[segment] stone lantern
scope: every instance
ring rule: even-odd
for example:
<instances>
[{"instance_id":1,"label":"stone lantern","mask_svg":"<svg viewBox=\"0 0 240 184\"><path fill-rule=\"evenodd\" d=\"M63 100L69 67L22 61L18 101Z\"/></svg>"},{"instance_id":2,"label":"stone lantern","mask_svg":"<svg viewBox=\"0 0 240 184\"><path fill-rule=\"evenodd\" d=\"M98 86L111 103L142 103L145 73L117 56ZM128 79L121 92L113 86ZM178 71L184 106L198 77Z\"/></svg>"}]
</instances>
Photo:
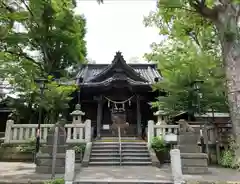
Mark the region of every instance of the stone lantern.
<instances>
[{"instance_id":1,"label":"stone lantern","mask_svg":"<svg viewBox=\"0 0 240 184\"><path fill-rule=\"evenodd\" d=\"M153 114L156 116L157 116L157 121L156 125L166 125L165 119L164 119L166 114L163 110L159 110ZM159 136L165 136L164 133L166 131L162 130L165 128L157 128L156 130L156 134Z\"/></svg>"},{"instance_id":2,"label":"stone lantern","mask_svg":"<svg viewBox=\"0 0 240 184\"><path fill-rule=\"evenodd\" d=\"M155 124L160 125L166 124L165 118L166 116L166 112L162 110L159 110L153 114L156 116L157 116L157 123Z\"/></svg>"},{"instance_id":3,"label":"stone lantern","mask_svg":"<svg viewBox=\"0 0 240 184\"><path fill-rule=\"evenodd\" d=\"M82 122L82 116L86 115L85 114L85 113L81 111L81 107L80 104L76 104L75 109L70 115L74 118L73 119L72 123L75 124L81 124Z\"/></svg>"}]
</instances>

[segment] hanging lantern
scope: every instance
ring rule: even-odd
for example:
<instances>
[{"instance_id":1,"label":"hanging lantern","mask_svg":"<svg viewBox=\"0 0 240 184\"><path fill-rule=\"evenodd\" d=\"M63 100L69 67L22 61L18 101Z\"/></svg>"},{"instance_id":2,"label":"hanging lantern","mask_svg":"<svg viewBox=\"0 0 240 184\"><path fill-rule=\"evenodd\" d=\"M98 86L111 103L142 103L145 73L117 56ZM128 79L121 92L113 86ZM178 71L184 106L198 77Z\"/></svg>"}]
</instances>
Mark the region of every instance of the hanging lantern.
<instances>
[{"instance_id":1,"label":"hanging lantern","mask_svg":"<svg viewBox=\"0 0 240 184\"><path fill-rule=\"evenodd\" d=\"M110 101L108 99L108 109L110 106Z\"/></svg>"},{"instance_id":2,"label":"hanging lantern","mask_svg":"<svg viewBox=\"0 0 240 184\"><path fill-rule=\"evenodd\" d=\"M131 100L129 100L129 106L131 106Z\"/></svg>"}]
</instances>

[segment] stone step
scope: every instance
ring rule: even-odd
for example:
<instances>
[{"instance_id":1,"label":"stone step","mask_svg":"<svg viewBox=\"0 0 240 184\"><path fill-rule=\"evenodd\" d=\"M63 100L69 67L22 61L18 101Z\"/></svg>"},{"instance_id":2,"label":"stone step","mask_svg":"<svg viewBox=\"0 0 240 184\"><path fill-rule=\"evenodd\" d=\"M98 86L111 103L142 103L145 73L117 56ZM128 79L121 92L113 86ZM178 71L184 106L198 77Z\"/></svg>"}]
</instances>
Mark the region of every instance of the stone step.
<instances>
[{"instance_id":1,"label":"stone step","mask_svg":"<svg viewBox=\"0 0 240 184\"><path fill-rule=\"evenodd\" d=\"M48 158L40 159L38 158L37 157L36 162L38 166L51 166L52 164L52 157ZM65 164L65 158L59 158L61 159L56 159L56 164L57 168L59 166L64 166Z\"/></svg>"},{"instance_id":2,"label":"stone step","mask_svg":"<svg viewBox=\"0 0 240 184\"><path fill-rule=\"evenodd\" d=\"M91 155L90 160L90 162L95 161L118 161L120 160L120 156L103 157L100 156L94 157L92 157ZM151 161L150 157L138 157L134 156L136 157L132 156L133 157L126 156L122 156L122 161L136 161L140 162L145 161Z\"/></svg>"},{"instance_id":3,"label":"stone step","mask_svg":"<svg viewBox=\"0 0 240 184\"><path fill-rule=\"evenodd\" d=\"M110 162L104 161L97 161L99 162L96 161L94 162L89 162L89 165L94 166L109 166L120 165L120 161L108 161Z\"/></svg>"},{"instance_id":4,"label":"stone step","mask_svg":"<svg viewBox=\"0 0 240 184\"><path fill-rule=\"evenodd\" d=\"M118 156L119 154L119 152L108 152L110 153L106 152L91 152L91 157L97 156L95 157L99 156L100 158L101 156L104 157Z\"/></svg>"},{"instance_id":5,"label":"stone step","mask_svg":"<svg viewBox=\"0 0 240 184\"><path fill-rule=\"evenodd\" d=\"M149 153L148 152L136 153L127 152L123 152L122 155L123 156L136 156L145 157L149 157ZM107 156L105 157L110 156L116 156L120 154L117 152L108 153L104 152L103 153L101 152L99 153L91 153L91 156Z\"/></svg>"},{"instance_id":6,"label":"stone step","mask_svg":"<svg viewBox=\"0 0 240 184\"><path fill-rule=\"evenodd\" d=\"M100 161L107 162L119 162L120 161L120 157L116 156L117 157L90 157L90 162L102 162Z\"/></svg>"},{"instance_id":7,"label":"stone step","mask_svg":"<svg viewBox=\"0 0 240 184\"><path fill-rule=\"evenodd\" d=\"M95 162L90 162L89 165L94 166L113 166L120 165L120 161L116 162L118 161L94 161ZM132 166L141 166L150 165L153 163L149 161L142 162L136 161L123 161L122 160L121 165Z\"/></svg>"},{"instance_id":8,"label":"stone step","mask_svg":"<svg viewBox=\"0 0 240 184\"><path fill-rule=\"evenodd\" d=\"M53 149L53 146L51 145L45 145L41 148L41 152L44 153L52 153ZM57 153L65 153L68 148L68 146L66 145L58 145L57 148Z\"/></svg>"},{"instance_id":9,"label":"stone step","mask_svg":"<svg viewBox=\"0 0 240 184\"><path fill-rule=\"evenodd\" d=\"M119 145L119 142L94 142L93 145ZM145 145L146 146L147 145L146 142L123 142L120 144L125 145Z\"/></svg>"},{"instance_id":10,"label":"stone step","mask_svg":"<svg viewBox=\"0 0 240 184\"><path fill-rule=\"evenodd\" d=\"M35 173L40 173L47 174L52 173L52 167L46 166L37 166L35 170L37 172ZM56 174L60 174L65 173L65 167L55 167L55 172Z\"/></svg>"},{"instance_id":11,"label":"stone step","mask_svg":"<svg viewBox=\"0 0 240 184\"><path fill-rule=\"evenodd\" d=\"M145 161L150 162L151 161L150 157L127 157L129 156L125 157L126 156L122 157L122 161L125 162L126 160L126 162L130 161L134 161L135 163L135 161L140 162L147 162Z\"/></svg>"},{"instance_id":12,"label":"stone step","mask_svg":"<svg viewBox=\"0 0 240 184\"><path fill-rule=\"evenodd\" d=\"M39 152L37 155L37 158L42 159L48 158L47 159L51 157L52 157L50 153L43 153ZM66 153L57 153L56 156L56 158L61 158L65 159L65 157Z\"/></svg>"},{"instance_id":13,"label":"stone step","mask_svg":"<svg viewBox=\"0 0 240 184\"><path fill-rule=\"evenodd\" d=\"M131 166L139 166L152 165L152 162L150 161L122 161L122 165Z\"/></svg>"},{"instance_id":14,"label":"stone step","mask_svg":"<svg viewBox=\"0 0 240 184\"><path fill-rule=\"evenodd\" d=\"M119 149L103 149L105 148L99 149L94 149L93 147L92 152L93 153L110 153L108 154L113 153L118 153L119 151ZM146 149L141 149L137 150L138 149L132 149L128 148L130 149L124 149L123 148L122 153L148 153L148 150Z\"/></svg>"},{"instance_id":15,"label":"stone step","mask_svg":"<svg viewBox=\"0 0 240 184\"><path fill-rule=\"evenodd\" d=\"M100 144L97 143L96 145L96 143L91 146L93 147L115 147L119 148L120 144L118 143L105 143L107 144L103 143L105 144L100 143ZM147 148L147 145L144 143L139 143L133 144L135 143L131 144L133 143L129 144L130 143L123 144L122 142L121 147L130 147L139 148L137 147L142 148Z\"/></svg>"},{"instance_id":16,"label":"stone step","mask_svg":"<svg viewBox=\"0 0 240 184\"><path fill-rule=\"evenodd\" d=\"M142 139L138 137L122 137L122 139L127 140L140 140L141 142ZM101 137L100 141L101 140L118 140L118 137Z\"/></svg>"},{"instance_id":17,"label":"stone step","mask_svg":"<svg viewBox=\"0 0 240 184\"><path fill-rule=\"evenodd\" d=\"M97 140L93 142L96 143L115 143L115 144L120 142L117 140ZM145 141L133 140L121 140L122 143L139 143L146 144L146 142Z\"/></svg>"},{"instance_id":18,"label":"stone step","mask_svg":"<svg viewBox=\"0 0 240 184\"><path fill-rule=\"evenodd\" d=\"M93 145L92 150L99 150L108 149L115 150L119 150L119 146L109 146L104 145L100 146L94 146ZM121 149L123 150L127 150L129 149L134 150L132 149L136 150L140 150L138 151L143 150L148 150L147 147L143 146L122 146Z\"/></svg>"},{"instance_id":19,"label":"stone step","mask_svg":"<svg viewBox=\"0 0 240 184\"><path fill-rule=\"evenodd\" d=\"M182 167L182 173L185 174L204 174L208 173L208 167L203 167L195 166L189 167L190 166L186 167Z\"/></svg>"},{"instance_id":20,"label":"stone step","mask_svg":"<svg viewBox=\"0 0 240 184\"><path fill-rule=\"evenodd\" d=\"M115 153L119 153L119 149L96 149L92 148L91 153L110 153L108 154Z\"/></svg>"}]
</instances>

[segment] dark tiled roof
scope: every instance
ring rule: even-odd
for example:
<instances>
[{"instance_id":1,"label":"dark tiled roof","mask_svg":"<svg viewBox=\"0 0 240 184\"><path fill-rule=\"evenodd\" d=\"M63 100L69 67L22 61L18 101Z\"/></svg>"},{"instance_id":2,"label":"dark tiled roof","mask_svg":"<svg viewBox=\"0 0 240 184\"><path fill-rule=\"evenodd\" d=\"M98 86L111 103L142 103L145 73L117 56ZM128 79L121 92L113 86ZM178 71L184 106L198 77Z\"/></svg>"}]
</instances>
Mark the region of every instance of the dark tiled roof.
<instances>
[{"instance_id":1,"label":"dark tiled roof","mask_svg":"<svg viewBox=\"0 0 240 184\"><path fill-rule=\"evenodd\" d=\"M129 64L130 68L131 67L145 79L147 80L149 84L151 84L155 82L155 78L161 79L162 77L158 71L155 64ZM80 70L77 75L77 78L81 78L83 79L83 83L87 83L94 77L103 71L108 66L110 65L106 64L86 64L81 67Z\"/></svg>"}]
</instances>

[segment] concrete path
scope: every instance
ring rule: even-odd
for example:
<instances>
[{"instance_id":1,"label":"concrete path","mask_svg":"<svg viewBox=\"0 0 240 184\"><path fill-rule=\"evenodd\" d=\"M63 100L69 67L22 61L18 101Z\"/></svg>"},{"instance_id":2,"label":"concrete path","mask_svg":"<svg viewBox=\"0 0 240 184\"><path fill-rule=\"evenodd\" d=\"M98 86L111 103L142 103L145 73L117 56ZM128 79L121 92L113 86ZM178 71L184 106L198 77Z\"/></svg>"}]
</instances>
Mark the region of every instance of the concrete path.
<instances>
[{"instance_id":1,"label":"concrete path","mask_svg":"<svg viewBox=\"0 0 240 184\"><path fill-rule=\"evenodd\" d=\"M240 183L240 171L237 171L232 169L217 167L209 167L209 172L208 174L200 175L184 175L184 178L188 181L200 181L217 182L236 182Z\"/></svg>"},{"instance_id":2,"label":"concrete path","mask_svg":"<svg viewBox=\"0 0 240 184\"><path fill-rule=\"evenodd\" d=\"M121 166L98 167L94 167L82 168L80 171L80 166L76 164L76 181L86 180L105 181L126 181L139 180L164 181L167 183L172 180L171 177L170 167L167 165L163 166L161 169L149 166L147 167L131 167ZM35 173L35 164L31 163L11 162L0 162L0 184L5 183L19 184L28 183L29 180L31 183L40 184L47 180L51 179L51 174L39 174ZM205 175L184 175L185 179L189 181L203 181L214 182L218 181L225 182L240 182L240 172L230 169L220 168L216 168L210 167L209 169L210 173ZM56 175L56 178L63 178L63 175Z\"/></svg>"},{"instance_id":3,"label":"concrete path","mask_svg":"<svg viewBox=\"0 0 240 184\"><path fill-rule=\"evenodd\" d=\"M118 166L98 167L94 167L82 168L80 172L76 174L75 181L87 181L93 179L98 181L127 180L138 180L142 181L144 180L148 181L151 180L160 181L158 180L165 181L172 181L170 165L165 165L161 168L151 167L152 166L139 167L121 166L123 167ZM240 172L236 171L236 170L218 167L209 167L209 173L202 175L184 175L184 179L188 181L198 181L215 182L219 181L224 182L240 182Z\"/></svg>"},{"instance_id":4,"label":"concrete path","mask_svg":"<svg viewBox=\"0 0 240 184\"><path fill-rule=\"evenodd\" d=\"M106 182L106 181L110 182L111 181L127 181L125 182L132 180L136 181L137 180L143 182L144 180L147 181L164 181L164 183L171 183L172 181L171 172L169 167L164 167L160 169L155 167L149 166L90 166L86 168L82 168L79 173L76 174L75 181L88 181L90 180Z\"/></svg>"},{"instance_id":5,"label":"concrete path","mask_svg":"<svg viewBox=\"0 0 240 184\"><path fill-rule=\"evenodd\" d=\"M44 183L41 181L46 181L51 179L51 174L39 174L35 173L35 164L31 163L15 162L0 162L0 183L11 183L18 184L29 183L27 182L31 181L31 183L39 184ZM63 175L56 175L56 178L63 178Z\"/></svg>"}]
</instances>

